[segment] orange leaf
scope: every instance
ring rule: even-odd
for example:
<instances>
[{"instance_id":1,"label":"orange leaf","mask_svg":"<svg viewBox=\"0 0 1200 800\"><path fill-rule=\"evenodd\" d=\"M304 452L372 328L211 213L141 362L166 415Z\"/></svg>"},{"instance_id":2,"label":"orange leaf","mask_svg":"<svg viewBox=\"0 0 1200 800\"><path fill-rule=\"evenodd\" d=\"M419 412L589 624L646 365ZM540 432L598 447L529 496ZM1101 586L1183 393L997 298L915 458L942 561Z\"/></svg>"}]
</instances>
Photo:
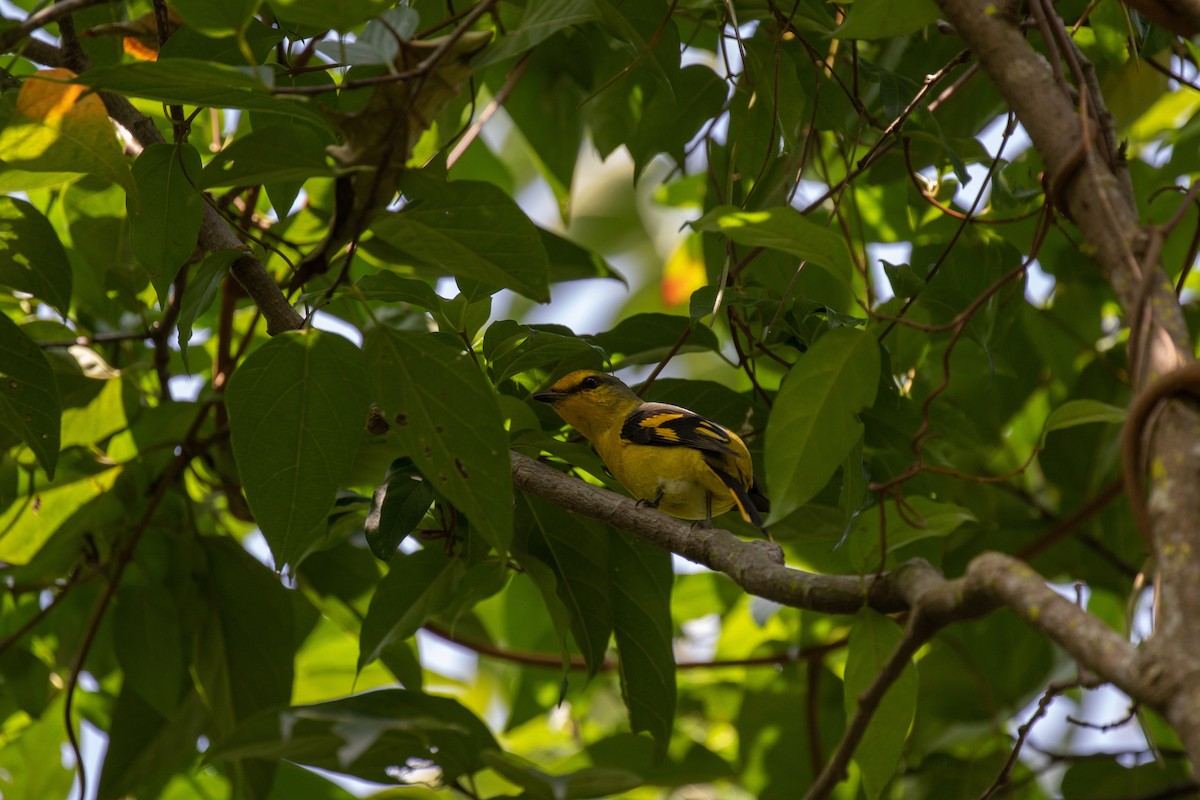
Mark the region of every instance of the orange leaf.
<instances>
[{"instance_id":1,"label":"orange leaf","mask_svg":"<svg viewBox=\"0 0 1200 800\"><path fill-rule=\"evenodd\" d=\"M688 302L693 292L708 283L699 236L689 236L680 243L664 265L660 287L662 301L665 307L672 307Z\"/></svg>"},{"instance_id":2,"label":"orange leaf","mask_svg":"<svg viewBox=\"0 0 1200 800\"><path fill-rule=\"evenodd\" d=\"M78 102L86 87L69 83L77 75L70 70L61 68L40 71L26 80L19 93L16 103L16 110L27 117L48 123L52 123L78 108L77 114L94 116L99 105L99 113L107 119L103 104L97 96L91 95Z\"/></svg>"}]
</instances>

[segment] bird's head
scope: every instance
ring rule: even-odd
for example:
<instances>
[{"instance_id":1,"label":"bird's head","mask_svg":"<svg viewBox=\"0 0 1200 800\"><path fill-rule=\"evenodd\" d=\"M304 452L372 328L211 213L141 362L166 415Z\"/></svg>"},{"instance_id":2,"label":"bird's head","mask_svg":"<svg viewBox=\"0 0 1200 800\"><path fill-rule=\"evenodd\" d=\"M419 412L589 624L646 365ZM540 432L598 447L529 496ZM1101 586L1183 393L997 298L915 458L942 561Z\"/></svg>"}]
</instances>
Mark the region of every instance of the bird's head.
<instances>
[{"instance_id":1,"label":"bird's head","mask_svg":"<svg viewBox=\"0 0 1200 800\"><path fill-rule=\"evenodd\" d=\"M590 370L579 370L562 377L547 390L533 395L534 399L549 405L565 420L590 439L592 434L621 421L643 401L618 378L604 373Z\"/></svg>"}]
</instances>

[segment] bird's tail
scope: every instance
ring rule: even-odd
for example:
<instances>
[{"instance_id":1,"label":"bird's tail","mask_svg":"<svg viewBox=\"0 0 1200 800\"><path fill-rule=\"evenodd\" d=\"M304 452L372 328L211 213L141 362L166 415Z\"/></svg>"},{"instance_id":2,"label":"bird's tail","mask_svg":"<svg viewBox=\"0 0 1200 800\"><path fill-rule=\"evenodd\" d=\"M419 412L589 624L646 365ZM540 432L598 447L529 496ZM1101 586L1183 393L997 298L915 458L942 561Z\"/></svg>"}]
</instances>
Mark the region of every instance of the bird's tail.
<instances>
[{"instance_id":1,"label":"bird's tail","mask_svg":"<svg viewBox=\"0 0 1200 800\"><path fill-rule=\"evenodd\" d=\"M728 487L738 509L744 519L766 532L765 524L760 512L768 512L770 508L769 501L763 493L757 481L753 481L748 490L739 480L720 469L713 470L724 484Z\"/></svg>"}]
</instances>

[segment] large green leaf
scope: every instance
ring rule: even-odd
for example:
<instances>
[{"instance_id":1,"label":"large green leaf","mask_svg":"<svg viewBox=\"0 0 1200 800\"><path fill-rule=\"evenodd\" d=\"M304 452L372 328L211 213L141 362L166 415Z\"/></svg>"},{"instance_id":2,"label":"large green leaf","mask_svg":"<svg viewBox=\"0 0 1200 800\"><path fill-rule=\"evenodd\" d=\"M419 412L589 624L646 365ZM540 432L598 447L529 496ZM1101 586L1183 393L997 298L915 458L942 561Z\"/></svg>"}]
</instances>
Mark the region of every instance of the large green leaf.
<instances>
[{"instance_id":1,"label":"large green leaf","mask_svg":"<svg viewBox=\"0 0 1200 800\"><path fill-rule=\"evenodd\" d=\"M273 72L267 67L234 67L201 59L173 58L152 62L136 62L92 69L76 78L76 82L97 89L104 89L132 96L168 103L225 108L237 108L304 119L322 128L328 127L319 115L301 99L272 96Z\"/></svg>"},{"instance_id":2,"label":"large green leaf","mask_svg":"<svg viewBox=\"0 0 1200 800\"><path fill-rule=\"evenodd\" d=\"M118 596L114 616L114 638L116 654L124 672L126 683L164 718L170 718L178 705L185 672L184 653L180 628L180 612L171 593L158 584L147 584L123 587Z\"/></svg>"},{"instance_id":3,"label":"large green leaf","mask_svg":"<svg viewBox=\"0 0 1200 800\"><path fill-rule=\"evenodd\" d=\"M208 759L255 758L282 759L380 782L393 783L396 768L405 769L411 764L426 763L440 767L447 782L484 768L483 752L500 749L485 724L455 700L405 690L393 689L366 693L329 702L270 711L246 722L207 753Z\"/></svg>"},{"instance_id":4,"label":"large green leaf","mask_svg":"<svg viewBox=\"0 0 1200 800\"><path fill-rule=\"evenodd\" d=\"M610 579L610 534L607 528L589 520L575 517L558 507L527 495L522 495L531 528L528 546L531 554L552 568L557 579L556 586L557 595L568 611L570 628L591 675L595 675L603 664L613 629L612 585Z\"/></svg>"},{"instance_id":5,"label":"large green leaf","mask_svg":"<svg viewBox=\"0 0 1200 800\"><path fill-rule=\"evenodd\" d=\"M211 614L198 641L195 667L216 731L224 733L233 725L264 709L284 705L292 695L296 641L293 598L278 577L229 537L204 537L200 540L209 566L203 581L202 593Z\"/></svg>"},{"instance_id":6,"label":"large green leaf","mask_svg":"<svg viewBox=\"0 0 1200 800\"><path fill-rule=\"evenodd\" d=\"M686 317L661 313L646 313L636 315L623 320L612 329L587 338L605 352L616 368L629 364L656 363L670 352L685 353L707 350L719 351L719 343L712 330L702 325L694 324ZM680 338L684 344L679 345Z\"/></svg>"},{"instance_id":7,"label":"large green leaf","mask_svg":"<svg viewBox=\"0 0 1200 800\"><path fill-rule=\"evenodd\" d=\"M202 174L195 180L204 188L231 186L247 186L279 181L302 181L311 177L332 175L332 171L326 162L325 142L310 126L279 124L256 129L244 136L239 137L215 156L205 167Z\"/></svg>"},{"instance_id":8,"label":"large green leaf","mask_svg":"<svg viewBox=\"0 0 1200 800\"><path fill-rule=\"evenodd\" d=\"M599 13L593 0L548 0L541 2L528 4L520 21L508 34L480 57L477 66L481 67L504 60L523 53L562 29L583 24L599 18Z\"/></svg>"},{"instance_id":9,"label":"large green leaf","mask_svg":"<svg viewBox=\"0 0 1200 800\"><path fill-rule=\"evenodd\" d=\"M127 206L131 230L131 241L136 256L149 273L160 300L165 308L169 288L184 263L195 251L203 213L203 201L196 184L201 174L201 162L198 152L189 145L154 144L145 149L133 165L133 177L139 193L130 197Z\"/></svg>"},{"instance_id":10,"label":"large green leaf","mask_svg":"<svg viewBox=\"0 0 1200 800\"><path fill-rule=\"evenodd\" d=\"M678 163L683 163L685 147L705 122L719 114L728 94L726 83L707 66L692 65L682 69L674 79L674 97L660 89L645 107L636 132L628 146L635 163L635 174L639 174L652 157L659 153L667 153Z\"/></svg>"},{"instance_id":11,"label":"large green leaf","mask_svg":"<svg viewBox=\"0 0 1200 800\"><path fill-rule=\"evenodd\" d=\"M415 265L435 269L451 275L473 279L492 286L509 288L539 302L548 302L549 261L539 230L510 197L494 185L476 181L446 181L410 169L401 179L400 187L410 204L400 211L383 215L370 224L370 230L383 241L399 251Z\"/></svg>"},{"instance_id":12,"label":"large green leaf","mask_svg":"<svg viewBox=\"0 0 1200 800\"><path fill-rule=\"evenodd\" d=\"M350 31L394 5L390 0L333 0L315 3L310 0L272 0L271 7L279 19L290 23L311 26L316 29L327 30L332 29L344 32Z\"/></svg>"},{"instance_id":13,"label":"large green leaf","mask_svg":"<svg viewBox=\"0 0 1200 800\"><path fill-rule=\"evenodd\" d=\"M877 800L896 770L916 709L918 682L916 667L909 664L884 696L875 712L853 757L861 771L864 790L870 800ZM850 633L844 681L845 711L848 719L857 711L860 697L869 687L881 669L891 656L902 636L899 626L892 620L870 609L865 609L858 614Z\"/></svg>"},{"instance_id":14,"label":"large green leaf","mask_svg":"<svg viewBox=\"0 0 1200 800\"><path fill-rule=\"evenodd\" d=\"M866 40L890 38L915 32L937 20L941 15L939 8L932 0L856 0L849 8L844 22L833 34L840 39L861 39Z\"/></svg>"},{"instance_id":15,"label":"large green leaf","mask_svg":"<svg viewBox=\"0 0 1200 800\"><path fill-rule=\"evenodd\" d=\"M207 34L222 36L241 33L248 24L262 0L173 0L173 6L184 19L187 25Z\"/></svg>"},{"instance_id":16,"label":"large green leaf","mask_svg":"<svg viewBox=\"0 0 1200 800\"><path fill-rule=\"evenodd\" d=\"M673 579L670 554L642 540L614 531L611 536L611 569L615 640L618 649L622 693L629 711L631 728L635 732L648 732L654 738L656 762L665 757L673 728L677 700L670 606L670 592Z\"/></svg>"},{"instance_id":17,"label":"large green leaf","mask_svg":"<svg viewBox=\"0 0 1200 800\"><path fill-rule=\"evenodd\" d=\"M856 414L874 403L881 365L879 344L873 334L851 328L838 328L823 336L790 370L775 401L766 432L766 459L767 482L772 500L772 510L768 523L782 519L812 498L828 481L846 454L863 435L863 426Z\"/></svg>"},{"instance_id":18,"label":"large green leaf","mask_svg":"<svg viewBox=\"0 0 1200 800\"><path fill-rule=\"evenodd\" d=\"M251 354L232 377L227 395L233 451L249 504L279 565L296 564L323 535L336 490L350 468L366 420L368 400L364 385L361 352L345 338L311 329L280 334Z\"/></svg>"},{"instance_id":19,"label":"large green leaf","mask_svg":"<svg viewBox=\"0 0 1200 800\"><path fill-rule=\"evenodd\" d=\"M0 561L16 564L24 564L30 561L59 528L87 505L110 490L123 470L119 466L92 474L72 477L73 479L41 486L34 494L19 498L0 513Z\"/></svg>"},{"instance_id":20,"label":"large green leaf","mask_svg":"<svg viewBox=\"0 0 1200 800\"><path fill-rule=\"evenodd\" d=\"M19 438L34 454L49 476L53 476L59 453L62 411L56 380L47 357L33 340L15 323L5 315L0 314L0 425Z\"/></svg>"},{"instance_id":21,"label":"large green leaf","mask_svg":"<svg viewBox=\"0 0 1200 800\"><path fill-rule=\"evenodd\" d=\"M928 538L939 538L948 536L964 524L976 521L976 517L967 509L950 503L939 503L924 497L912 497L903 499L904 509L898 512L892 500L887 501L886 544L890 555L908 544ZM850 541L851 562L862 572L876 569L880 563L880 549L882 541L879 510L874 508L862 512Z\"/></svg>"},{"instance_id":22,"label":"large green leaf","mask_svg":"<svg viewBox=\"0 0 1200 800\"><path fill-rule=\"evenodd\" d=\"M66 253L53 226L34 206L24 200L8 196L0 197L0 284L29 293L55 307L63 314L69 309L71 296L72 274Z\"/></svg>"},{"instance_id":23,"label":"large green leaf","mask_svg":"<svg viewBox=\"0 0 1200 800\"><path fill-rule=\"evenodd\" d=\"M146 701L133 680L127 675L113 708L108 741L97 791L97 800L120 800L145 787L162 785L175 772L186 768L195 761L196 740L204 733L207 720L207 710L203 701L190 684L177 684L177 692L187 692L185 698L165 716Z\"/></svg>"},{"instance_id":24,"label":"large green leaf","mask_svg":"<svg viewBox=\"0 0 1200 800\"><path fill-rule=\"evenodd\" d=\"M53 797L66 797L71 794L74 771L63 766L61 753L63 736L61 701L52 706L40 719L31 720L30 724L10 738L0 750L0 787L6 800L40 800Z\"/></svg>"},{"instance_id":25,"label":"large green leaf","mask_svg":"<svg viewBox=\"0 0 1200 800\"><path fill-rule=\"evenodd\" d=\"M512 489L507 437L495 395L470 355L431 334L396 331L381 327L369 332L365 344L369 382L373 395L393 433L437 493L445 497L470 519L472 529L500 553L506 552L512 535Z\"/></svg>"},{"instance_id":26,"label":"large green leaf","mask_svg":"<svg viewBox=\"0 0 1200 800\"><path fill-rule=\"evenodd\" d=\"M450 557L439 547L430 547L412 554L392 558L390 572L379 582L362 625L358 666L359 671L382 655L382 651L394 643L409 638L430 618L450 602L467 570L462 559Z\"/></svg>"},{"instance_id":27,"label":"large green leaf","mask_svg":"<svg viewBox=\"0 0 1200 800\"><path fill-rule=\"evenodd\" d=\"M810 221L793 208L787 206L751 211L745 211L733 206L718 206L691 224L696 230L722 233L736 243L776 250L804 259L827 272L836 279L847 284L852 280L853 268L845 242L841 236L828 228Z\"/></svg>"},{"instance_id":28,"label":"large green leaf","mask_svg":"<svg viewBox=\"0 0 1200 800\"><path fill-rule=\"evenodd\" d=\"M1045 447L1046 438L1050 432L1087 424L1099 423L1120 424L1125 420L1125 409L1092 399L1069 400L1053 410L1045 420L1040 446Z\"/></svg>"}]
</instances>

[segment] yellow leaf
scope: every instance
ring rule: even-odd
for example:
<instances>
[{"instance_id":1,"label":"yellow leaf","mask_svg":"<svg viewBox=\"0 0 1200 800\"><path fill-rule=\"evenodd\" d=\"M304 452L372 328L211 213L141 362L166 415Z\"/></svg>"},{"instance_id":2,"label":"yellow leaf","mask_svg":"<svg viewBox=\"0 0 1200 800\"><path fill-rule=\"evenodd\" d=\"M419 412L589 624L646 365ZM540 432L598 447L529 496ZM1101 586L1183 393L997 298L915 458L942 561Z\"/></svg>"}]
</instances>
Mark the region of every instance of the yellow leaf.
<instances>
[{"instance_id":1,"label":"yellow leaf","mask_svg":"<svg viewBox=\"0 0 1200 800\"><path fill-rule=\"evenodd\" d=\"M0 133L0 158L10 166L34 172L69 172L93 174L118 183L128 191L133 191L131 175L102 100L83 86L69 83L76 75L68 69L41 70L27 78L18 95L13 116Z\"/></svg>"}]
</instances>

